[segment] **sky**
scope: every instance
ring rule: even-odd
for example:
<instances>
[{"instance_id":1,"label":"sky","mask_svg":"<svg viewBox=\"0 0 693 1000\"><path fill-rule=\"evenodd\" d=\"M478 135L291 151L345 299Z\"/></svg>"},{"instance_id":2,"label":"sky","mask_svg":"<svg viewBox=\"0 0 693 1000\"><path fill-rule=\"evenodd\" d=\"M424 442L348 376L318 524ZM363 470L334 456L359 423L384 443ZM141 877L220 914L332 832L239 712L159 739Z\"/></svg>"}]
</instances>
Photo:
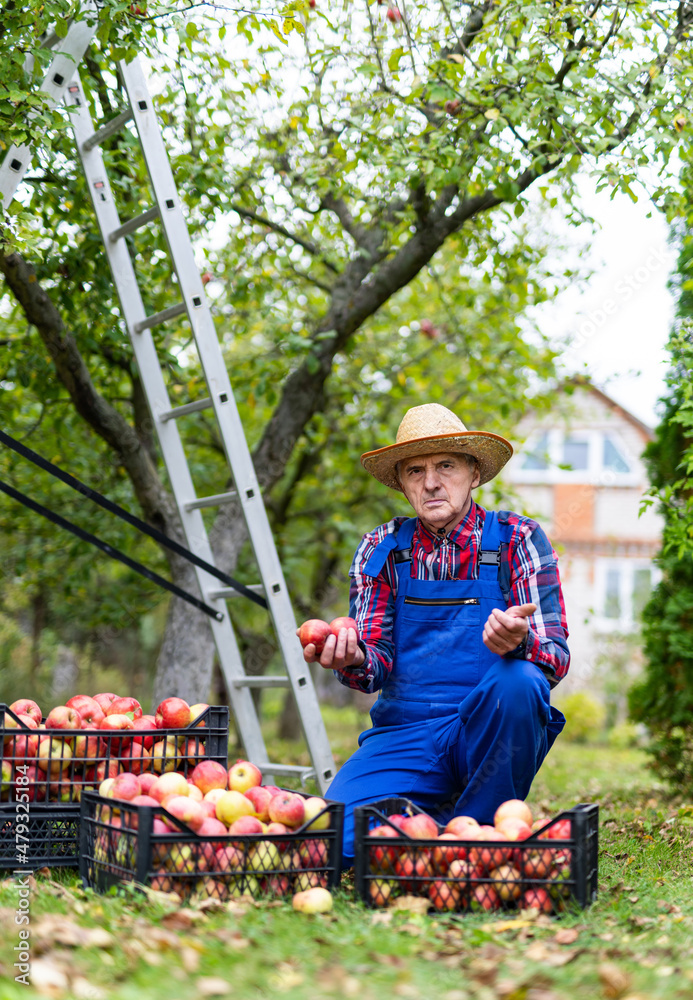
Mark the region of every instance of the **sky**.
<instances>
[{"instance_id":1,"label":"sky","mask_svg":"<svg viewBox=\"0 0 693 1000\"><path fill-rule=\"evenodd\" d=\"M665 348L674 314L675 301L666 284L676 264L676 250L668 244L669 229L663 217L655 211L644 196L634 203L623 193L610 200L610 193L595 194L587 185L582 185L582 205L600 224L593 236L587 226L565 233L574 246L570 255L594 272L586 282L569 288L539 313L540 329L549 336L568 336L569 344L561 359L566 371L590 374L594 382L620 404L652 428L658 423L657 401L664 392L668 357Z\"/></svg>"}]
</instances>

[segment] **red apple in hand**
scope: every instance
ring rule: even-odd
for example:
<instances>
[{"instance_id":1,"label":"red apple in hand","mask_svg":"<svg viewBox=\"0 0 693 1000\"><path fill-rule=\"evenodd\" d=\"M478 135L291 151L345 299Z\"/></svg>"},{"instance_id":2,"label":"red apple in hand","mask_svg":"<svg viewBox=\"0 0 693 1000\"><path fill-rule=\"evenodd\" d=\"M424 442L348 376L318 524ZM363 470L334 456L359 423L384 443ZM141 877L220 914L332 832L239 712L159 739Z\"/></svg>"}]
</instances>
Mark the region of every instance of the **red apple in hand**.
<instances>
[{"instance_id":1,"label":"red apple in hand","mask_svg":"<svg viewBox=\"0 0 693 1000\"><path fill-rule=\"evenodd\" d=\"M331 627L327 622L319 619L309 619L300 626L298 634L299 639L304 649L311 644L315 646L316 655L320 655L324 648L325 641L328 636L332 634Z\"/></svg>"},{"instance_id":2,"label":"red apple in hand","mask_svg":"<svg viewBox=\"0 0 693 1000\"><path fill-rule=\"evenodd\" d=\"M331 633L338 639L341 628L354 629L358 638L359 635L356 621L350 617L337 617L331 621L330 626Z\"/></svg>"}]
</instances>

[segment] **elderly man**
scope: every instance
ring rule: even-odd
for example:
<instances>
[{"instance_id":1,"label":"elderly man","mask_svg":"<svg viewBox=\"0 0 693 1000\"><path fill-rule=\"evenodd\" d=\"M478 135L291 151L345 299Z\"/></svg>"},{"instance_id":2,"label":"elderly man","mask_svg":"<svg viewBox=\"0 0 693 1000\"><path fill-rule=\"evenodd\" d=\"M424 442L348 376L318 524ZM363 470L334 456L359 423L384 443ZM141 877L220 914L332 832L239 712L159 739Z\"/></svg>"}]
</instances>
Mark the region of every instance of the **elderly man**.
<instances>
[{"instance_id":1,"label":"elderly man","mask_svg":"<svg viewBox=\"0 0 693 1000\"><path fill-rule=\"evenodd\" d=\"M392 796L406 796L441 822L462 813L490 823L497 805L508 798L526 798L535 775L566 719L550 705L550 689L568 672L567 630L556 556L542 528L534 521L509 511L489 512L473 501L471 490L495 477L513 453L510 444L497 434L468 431L453 412L435 403L411 408L400 424L395 444L362 455L362 464L378 481L405 494L417 517L397 517L363 536L352 563L351 614L360 630L342 629L338 637L329 637L319 658L313 645L304 648L305 659L334 670L342 683L366 692L381 692L371 711L372 728L360 735L358 751L338 770L327 796L345 803L345 864L353 859L353 806Z\"/></svg>"}]
</instances>

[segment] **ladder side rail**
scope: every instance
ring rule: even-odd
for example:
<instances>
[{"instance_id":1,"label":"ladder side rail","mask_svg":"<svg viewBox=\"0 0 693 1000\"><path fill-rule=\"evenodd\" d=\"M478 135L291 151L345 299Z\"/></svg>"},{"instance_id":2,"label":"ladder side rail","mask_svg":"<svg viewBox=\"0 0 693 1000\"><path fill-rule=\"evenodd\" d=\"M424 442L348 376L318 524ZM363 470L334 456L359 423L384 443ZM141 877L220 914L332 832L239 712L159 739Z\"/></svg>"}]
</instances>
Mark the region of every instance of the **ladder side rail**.
<instances>
[{"instance_id":1,"label":"ladder side rail","mask_svg":"<svg viewBox=\"0 0 693 1000\"><path fill-rule=\"evenodd\" d=\"M120 63L120 68L134 114L134 118L166 237L195 340L235 485L243 511L287 673L290 677L305 738L311 753L319 786L324 791L335 773L335 766L309 667L305 662L295 634L296 621L275 545L214 323L202 283L163 139L139 61L135 59L129 64Z\"/></svg>"},{"instance_id":2,"label":"ladder side rail","mask_svg":"<svg viewBox=\"0 0 693 1000\"><path fill-rule=\"evenodd\" d=\"M89 24L87 20L74 21L70 26L67 35L55 46L55 53L41 84L40 89L48 95L48 108L54 108L63 100L66 89L85 53L88 46L97 30L96 8L94 3L90 2L84 6L86 15L93 14L93 20ZM0 210L6 210L14 198L16 191L24 177L32 159L32 148L30 144L13 145L9 148L0 165Z\"/></svg>"},{"instance_id":3,"label":"ladder side rail","mask_svg":"<svg viewBox=\"0 0 693 1000\"><path fill-rule=\"evenodd\" d=\"M101 151L98 146L85 152L84 143L95 132L79 77L75 75L66 94L80 157L100 228L105 251L112 271L122 310L152 414L173 491L179 510L188 547L212 565L216 565L200 510L185 510L185 501L196 496L176 422L158 420L157 412L170 410L171 406L152 336L148 332L135 334L134 327L146 315L135 272L125 240L110 242L107 235L120 225ZM251 759L268 759L250 689L233 683L246 677L233 628L226 607L222 605L224 616L221 622L210 620L220 661L245 749ZM194 567L201 593L206 594L219 583L201 568Z\"/></svg>"}]
</instances>

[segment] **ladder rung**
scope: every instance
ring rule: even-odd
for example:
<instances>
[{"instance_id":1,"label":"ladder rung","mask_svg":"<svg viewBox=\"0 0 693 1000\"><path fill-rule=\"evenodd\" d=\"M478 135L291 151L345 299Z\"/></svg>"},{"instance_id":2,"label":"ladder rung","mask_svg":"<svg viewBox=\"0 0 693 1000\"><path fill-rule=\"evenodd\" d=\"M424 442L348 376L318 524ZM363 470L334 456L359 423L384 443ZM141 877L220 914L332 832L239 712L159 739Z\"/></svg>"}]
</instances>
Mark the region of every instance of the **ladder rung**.
<instances>
[{"instance_id":1,"label":"ladder rung","mask_svg":"<svg viewBox=\"0 0 693 1000\"><path fill-rule=\"evenodd\" d=\"M290 775L297 775L303 781L315 775L314 767L308 766L281 764L266 762L259 762L253 761L263 774L270 773Z\"/></svg>"},{"instance_id":2,"label":"ladder rung","mask_svg":"<svg viewBox=\"0 0 693 1000\"><path fill-rule=\"evenodd\" d=\"M233 490L222 494L212 495L192 501L184 503L184 508L188 511L209 507L215 507L230 502L235 499L238 494Z\"/></svg>"},{"instance_id":3,"label":"ladder rung","mask_svg":"<svg viewBox=\"0 0 693 1000\"><path fill-rule=\"evenodd\" d=\"M210 397L205 398L162 412L158 415L160 421L165 422L171 419L177 419L188 414L209 408L213 405Z\"/></svg>"},{"instance_id":4,"label":"ladder rung","mask_svg":"<svg viewBox=\"0 0 693 1000\"><path fill-rule=\"evenodd\" d=\"M233 686L237 688L247 687L254 688L285 688L290 686L290 681L288 677L276 676L268 677L248 677L239 679L233 681Z\"/></svg>"},{"instance_id":5,"label":"ladder rung","mask_svg":"<svg viewBox=\"0 0 693 1000\"><path fill-rule=\"evenodd\" d=\"M132 218L109 234L108 238L110 242L114 243L123 237L141 228L153 220L159 217L160 213L158 206L154 206L145 212L136 217Z\"/></svg>"},{"instance_id":6,"label":"ladder rung","mask_svg":"<svg viewBox=\"0 0 693 1000\"><path fill-rule=\"evenodd\" d=\"M110 120L100 128L84 142L82 148L86 153L103 142L112 135L121 129L123 125L134 118L132 108L128 108Z\"/></svg>"},{"instance_id":7,"label":"ladder rung","mask_svg":"<svg viewBox=\"0 0 693 1000\"><path fill-rule=\"evenodd\" d=\"M222 598L223 599L228 599L240 596L240 592L233 588L219 588L221 589L211 590L207 592L207 597L211 600ZM264 595L265 593L265 587L261 584L255 584L253 585L248 585L247 589L252 591L257 594Z\"/></svg>"},{"instance_id":8,"label":"ladder rung","mask_svg":"<svg viewBox=\"0 0 693 1000\"><path fill-rule=\"evenodd\" d=\"M136 333L142 332L143 330L148 329L184 313L186 309L185 303L179 303L178 305L170 307L158 313L151 315L144 320L135 324L134 329Z\"/></svg>"}]
</instances>

